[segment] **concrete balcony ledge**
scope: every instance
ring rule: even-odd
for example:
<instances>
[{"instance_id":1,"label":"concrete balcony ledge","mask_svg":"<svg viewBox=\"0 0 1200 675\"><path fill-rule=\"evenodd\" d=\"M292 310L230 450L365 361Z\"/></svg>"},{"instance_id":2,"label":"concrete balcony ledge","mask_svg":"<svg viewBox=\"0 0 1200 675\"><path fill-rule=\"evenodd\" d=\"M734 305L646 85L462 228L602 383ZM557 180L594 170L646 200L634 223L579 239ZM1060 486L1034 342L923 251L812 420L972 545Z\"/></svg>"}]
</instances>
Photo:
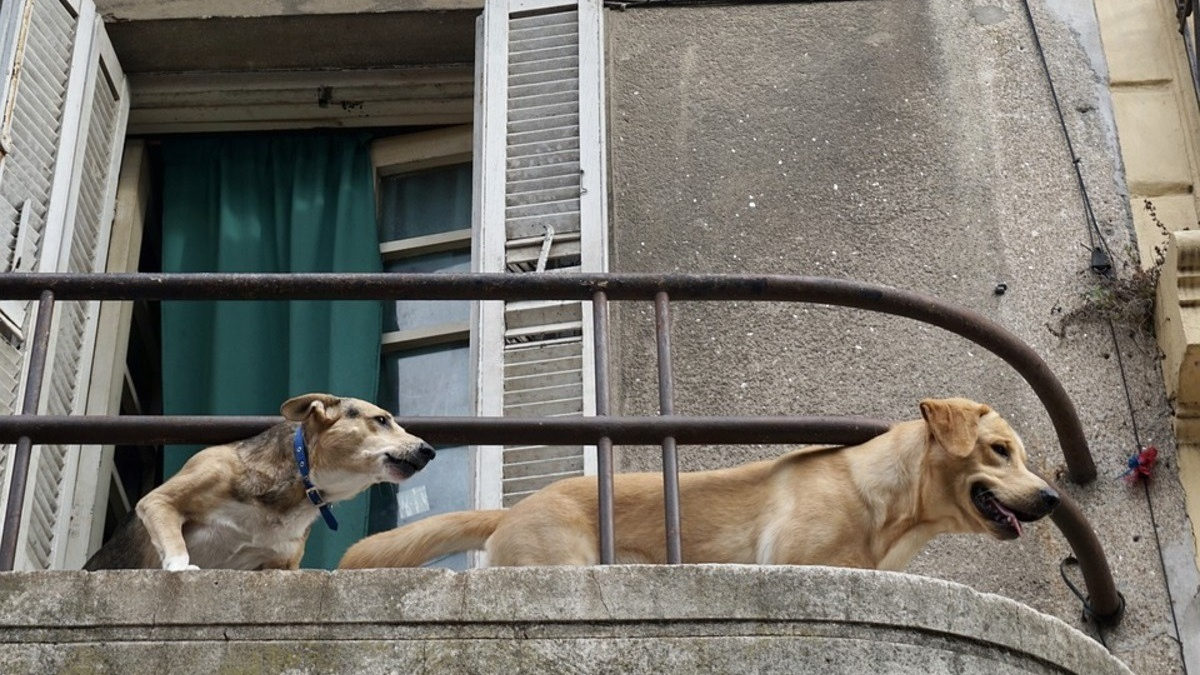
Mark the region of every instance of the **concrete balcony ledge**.
<instances>
[{"instance_id":1,"label":"concrete balcony ledge","mask_svg":"<svg viewBox=\"0 0 1200 675\"><path fill-rule=\"evenodd\" d=\"M904 574L815 567L704 566L488 569L459 573L425 569L341 572L20 572L0 574L0 660L6 672L134 675L170 673L409 674L472 673L756 673L761 672L962 674L1069 673L1101 675L1131 672L1096 642L1063 622L1011 600L944 581Z\"/></svg>"}]
</instances>

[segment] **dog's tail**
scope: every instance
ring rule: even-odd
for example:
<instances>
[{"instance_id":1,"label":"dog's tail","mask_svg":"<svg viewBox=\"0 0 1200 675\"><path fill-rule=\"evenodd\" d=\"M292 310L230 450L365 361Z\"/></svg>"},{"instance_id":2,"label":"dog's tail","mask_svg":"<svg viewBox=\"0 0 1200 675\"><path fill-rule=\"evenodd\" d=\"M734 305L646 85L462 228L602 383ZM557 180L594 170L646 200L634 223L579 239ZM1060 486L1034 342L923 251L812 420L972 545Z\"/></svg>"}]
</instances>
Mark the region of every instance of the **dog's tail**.
<instances>
[{"instance_id":1,"label":"dog's tail","mask_svg":"<svg viewBox=\"0 0 1200 675\"><path fill-rule=\"evenodd\" d=\"M433 516L395 529L370 536L353 545L343 557L339 565L339 569L352 569L398 567L416 567L441 556L472 550L481 550L506 514L505 509L455 512Z\"/></svg>"}]
</instances>

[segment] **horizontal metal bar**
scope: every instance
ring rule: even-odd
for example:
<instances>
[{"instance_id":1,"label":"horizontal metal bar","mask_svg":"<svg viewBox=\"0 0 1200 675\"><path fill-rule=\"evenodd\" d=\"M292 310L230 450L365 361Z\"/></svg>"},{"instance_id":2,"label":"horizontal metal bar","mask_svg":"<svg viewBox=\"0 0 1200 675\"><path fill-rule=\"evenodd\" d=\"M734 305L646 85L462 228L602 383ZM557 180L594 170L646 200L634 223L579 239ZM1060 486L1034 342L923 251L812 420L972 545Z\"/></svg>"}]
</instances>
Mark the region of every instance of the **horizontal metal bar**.
<instances>
[{"instance_id":1,"label":"horizontal metal bar","mask_svg":"<svg viewBox=\"0 0 1200 675\"><path fill-rule=\"evenodd\" d=\"M568 445L593 444L605 436L620 445L659 445L664 437L673 436L679 444L815 444L842 445L862 443L888 430L890 423L883 420L855 417L712 417L679 415L667 417L564 417L554 418L444 417L397 418L408 431L435 445ZM10 443L25 435L38 444L213 444L249 437L281 422L283 418L263 416L36 416L0 415L0 443Z\"/></svg>"},{"instance_id":2,"label":"horizontal metal bar","mask_svg":"<svg viewBox=\"0 0 1200 675\"><path fill-rule=\"evenodd\" d=\"M610 300L653 299L658 292L669 292L673 300L784 300L832 302L835 294L863 295L864 302L891 288L838 279L773 275L556 274L552 276L519 275L499 273L184 273L162 274L131 273L97 274L52 273L44 274L16 274L0 276L0 298L36 299L44 288L52 290L58 300L134 300L139 299L186 300L392 299L591 300L596 292L605 292Z\"/></svg>"},{"instance_id":3,"label":"horizontal metal bar","mask_svg":"<svg viewBox=\"0 0 1200 675\"><path fill-rule=\"evenodd\" d=\"M817 292L829 282L855 290L864 284L832 279L783 276L724 275L587 274L523 275L499 273L184 273L160 274L136 273L100 274L49 273L4 275L0 280L0 298L36 299L44 288L53 290L58 300L247 300L372 299L591 300L596 292L605 292L610 300L652 299L659 291L668 291L674 300L806 300L793 296L798 291ZM815 295L812 302L826 302Z\"/></svg>"}]
</instances>

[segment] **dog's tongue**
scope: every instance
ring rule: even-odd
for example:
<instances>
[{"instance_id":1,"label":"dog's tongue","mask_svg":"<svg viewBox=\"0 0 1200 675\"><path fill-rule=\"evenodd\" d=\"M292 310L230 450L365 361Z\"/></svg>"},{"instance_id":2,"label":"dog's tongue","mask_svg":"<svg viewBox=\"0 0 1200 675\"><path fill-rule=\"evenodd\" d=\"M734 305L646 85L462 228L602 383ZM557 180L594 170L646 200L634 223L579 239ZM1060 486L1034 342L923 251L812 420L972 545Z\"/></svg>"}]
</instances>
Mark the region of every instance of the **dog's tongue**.
<instances>
[{"instance_id":1,"label":"dog's tongue","mask_svg":"<svg viewBox=\"0 0 1200 675\"><path fill-rule=\"evenodd\" d=\"M992 501L993 505L1000 513L1006 517L1009 523L1016 532L1019 537L1022 533L1022 527L1020 521L1013 512L1009 510L997 500L993 499Z\"/></svg>"}]
</instances>

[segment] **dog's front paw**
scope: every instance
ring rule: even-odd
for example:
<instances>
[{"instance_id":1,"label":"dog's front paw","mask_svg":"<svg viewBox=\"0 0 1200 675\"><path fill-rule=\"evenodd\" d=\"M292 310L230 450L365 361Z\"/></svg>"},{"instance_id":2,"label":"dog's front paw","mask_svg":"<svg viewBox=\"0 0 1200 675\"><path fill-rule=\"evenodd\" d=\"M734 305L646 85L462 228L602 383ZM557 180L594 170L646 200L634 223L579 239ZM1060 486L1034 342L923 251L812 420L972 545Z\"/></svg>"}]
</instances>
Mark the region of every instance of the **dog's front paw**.
<instances>
[{"instance_id":1,"label":"dog's front paw","mask_svg":"<svg viewBox=\"0 0 1200 675\"><path fill-rule=\"evenodd\" d=\"M163 560L162 569L172 571L199 570L198 566L190 564L188 556L172 556Z\"/></svg>"}]
</instances>

